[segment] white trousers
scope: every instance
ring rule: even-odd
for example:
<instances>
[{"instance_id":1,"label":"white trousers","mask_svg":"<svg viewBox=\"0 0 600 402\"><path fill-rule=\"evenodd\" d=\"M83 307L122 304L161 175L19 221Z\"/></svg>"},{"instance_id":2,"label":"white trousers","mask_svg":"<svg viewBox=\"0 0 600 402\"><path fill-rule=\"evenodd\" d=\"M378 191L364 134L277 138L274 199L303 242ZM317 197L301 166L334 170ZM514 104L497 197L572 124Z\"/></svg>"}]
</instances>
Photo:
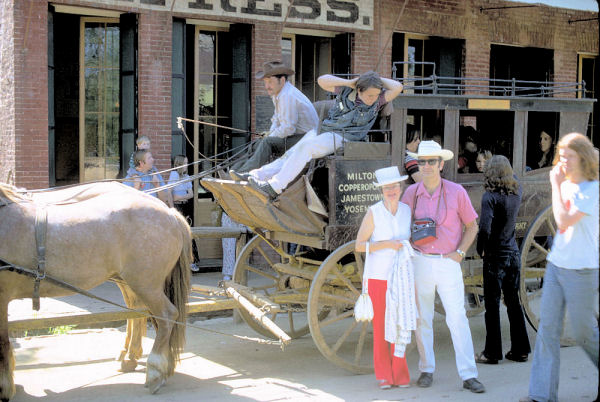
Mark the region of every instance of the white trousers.
<instances>
[{"instance_id":1,"label":"white trousers","mask_svg":"<svg viewBox=\"0 0 600 402\"><path fill-rule=\"evenodd\" d=\"M464 305L464 285L460 264L448 258L430 257L417 254L413 259L419 318L416 332L417 344L420 357L419 366L419 371L431 373L435 372L434 337L432 322L433 322L435 293L436 288L446 313L446 322L450 331L455 353L456 364L459 376L463 380L478 377L474 356L474 351L471 333Z\"/></svg>"},{"instance_id":2,"label":"white trousers","mask_svg":"<svg viewBox=\"0 0 600 402\"><path fill-rule=\"evenodd\" d=\"M298 175L304 168L307 163L312 159L319 158L334 153L337 149L342 148L345 141L343 137L333 132L328 132L315 136L312 129L296 144L286 152L283 156L268 164L249 172L253 176L259 180L268 182L277 193L281 193Z\"/></svg>"}]
</instances>

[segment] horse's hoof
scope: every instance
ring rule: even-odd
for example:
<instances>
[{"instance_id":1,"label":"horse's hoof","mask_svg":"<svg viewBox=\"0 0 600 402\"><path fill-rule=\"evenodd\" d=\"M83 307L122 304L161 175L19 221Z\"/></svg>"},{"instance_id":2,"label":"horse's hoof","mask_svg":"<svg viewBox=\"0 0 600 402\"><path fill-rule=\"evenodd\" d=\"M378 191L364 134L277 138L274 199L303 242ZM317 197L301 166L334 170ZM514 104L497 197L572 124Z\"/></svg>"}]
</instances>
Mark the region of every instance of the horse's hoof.
<instances>
[{"instance_id":1,"label":"horse's hoof","mask_svg":"<svg viewBox=\"0 0 600 402\"><path fill-rule=\"evenodd\" d=\"M156 394L160 389L166 382L166 381L163 377L159 377L149 382L146 382L145 387L148 388L151 394Z\"/></svg>"},{"instance_id":2,"label":"horse's hoof","mask_svg":"<svg viewBox=\"0 0 600 402\"><path fill-rule=\"evenodd\" d=\"M121 363L121 372L134 372L137 366L137 361L133 360L122 360Z\"/></svg>"}]
</instances>

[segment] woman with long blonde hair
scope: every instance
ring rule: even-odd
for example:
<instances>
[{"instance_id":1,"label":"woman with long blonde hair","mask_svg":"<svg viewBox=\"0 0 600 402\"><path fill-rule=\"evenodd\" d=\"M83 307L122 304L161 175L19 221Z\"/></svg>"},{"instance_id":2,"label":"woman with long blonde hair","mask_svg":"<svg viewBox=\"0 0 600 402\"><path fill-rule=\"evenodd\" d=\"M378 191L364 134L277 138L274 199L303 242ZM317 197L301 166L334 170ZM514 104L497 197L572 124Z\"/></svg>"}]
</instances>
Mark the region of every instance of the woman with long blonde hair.
<instances>
[{"instance_id":1,"label":"woman with long blonde hair","mask_svg":"<svg viewBox=\"0 0 600 402\"><path fill-rule=\"evenodd\" d=\"M598 152L587 137L578 133L571 133L562 137L558 144L558 153L554 159L554 166L550 173L550 180L552 187L552 210L558 229L548 256L540 307L540 320L534 353L529 386L529 396L521 401L556 401L558 397L560 350L560 338L563 328L565 309L568 309L575 340L598 368L599 348L599 335L598 322L595 312L597 305L599 257L599 205Z\"/></svg>"}]
</instances>

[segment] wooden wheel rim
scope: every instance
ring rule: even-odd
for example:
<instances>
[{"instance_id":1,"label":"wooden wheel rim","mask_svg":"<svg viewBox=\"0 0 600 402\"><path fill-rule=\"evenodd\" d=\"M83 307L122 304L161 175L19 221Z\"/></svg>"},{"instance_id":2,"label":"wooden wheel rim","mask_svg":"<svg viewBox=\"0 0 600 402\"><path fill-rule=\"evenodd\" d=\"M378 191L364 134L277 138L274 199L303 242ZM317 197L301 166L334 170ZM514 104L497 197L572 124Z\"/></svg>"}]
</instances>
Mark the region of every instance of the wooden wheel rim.
<instances>
[{"instance_id":1,"label":"wooden wheel rim","mask_svg":"<svg viewBox=\"0 0 600 402\"><path fill-rule=\"evenodd\" d=\"M324 321L317 320L318 314L321 308L319 301L327 292L323 291L323 287L340 260L351 253L359 260L358 267L361 278L363 270L362 266L364 253L354 253L355 241L351 241L336 249L323 263L317 272L310 289L308 301L308 317L311 334L315 343L320 351L328 360L345 369L358 374L368 374L373 372L372 357L372 342L367 335L372 323L358 323L354 320L353 313L354 304L360 293L360 288L355 288L359 293L351 292L355 296L343 303L344 312L339 315ZM342 316L346 328L336 342L327 342L323 333L322 325L336 320ZM354 355L352 360L345 358L338 353L342 346L348 341L349 335L356 329L360 330L359 338L354 349ZM365 364L360 361L368 355L369 364Z\"/></svg>"}]
</instances>

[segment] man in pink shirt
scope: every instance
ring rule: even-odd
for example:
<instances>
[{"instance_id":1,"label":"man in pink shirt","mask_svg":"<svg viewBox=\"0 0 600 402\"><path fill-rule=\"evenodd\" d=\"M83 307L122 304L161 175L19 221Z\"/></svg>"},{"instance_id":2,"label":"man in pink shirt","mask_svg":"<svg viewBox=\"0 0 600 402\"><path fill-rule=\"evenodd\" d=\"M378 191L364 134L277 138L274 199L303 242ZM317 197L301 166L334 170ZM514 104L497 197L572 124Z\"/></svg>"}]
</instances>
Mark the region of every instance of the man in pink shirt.
<instances>
[{"instance_id":1,"label":"man in pink shirt","mask_svg":"<svg viewBox=\"0 0 600 402\"><path fill-rule=\"evenodd\" d=\"M413 212L413 219L432 218L436 224L436 238L424 244L414 245L416 252L414 260L415 283L419 315L416 336L420 356L419 367L421 374L417 382L420 387L428 387L432 384L435 361L433 346L433 323L435 292L438 292L446 313L446 322L450 331L455 352L456 363L459 375L463 381L463 387L475 393L485 392L485 388L477 379L478 374L475 362L472 339L464 305L464 285L460 263L465 256L465 252L476 238L478 229L476 221L477 215L464 188L460 185L441 178L444 161L454 158L453 152L443 149L436 141L424 141L419 144L417 152L408 154L417 159L423 181L412 185L405 190L401 201L409 206Z\"/></svg>"}]
</instances>

